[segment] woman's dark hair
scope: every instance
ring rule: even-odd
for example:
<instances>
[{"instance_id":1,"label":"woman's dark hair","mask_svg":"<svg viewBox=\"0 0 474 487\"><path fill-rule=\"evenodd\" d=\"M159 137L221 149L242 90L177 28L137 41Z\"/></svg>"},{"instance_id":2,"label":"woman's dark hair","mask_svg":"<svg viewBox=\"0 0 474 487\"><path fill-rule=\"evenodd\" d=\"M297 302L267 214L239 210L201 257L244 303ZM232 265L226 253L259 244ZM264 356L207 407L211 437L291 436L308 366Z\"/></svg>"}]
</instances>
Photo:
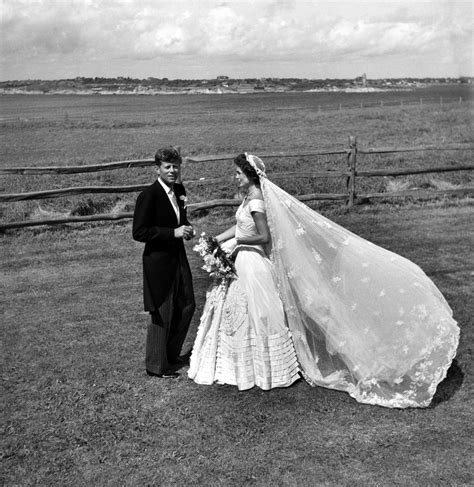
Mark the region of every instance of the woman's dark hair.
<instances>
[{"instance_id":1,"label":"woman's dark hair","mask_svg":"<svg viewBox=\"0 0 474 487\"><path fill-rule=\"evenodd\" d=\"M258 175L253 167L247 160L246 155L242 153L237 156L234 160L234 164L238 166L247 177L250 180L256 185L260 185L260 179Z\"/></svg>"}]
</instances>

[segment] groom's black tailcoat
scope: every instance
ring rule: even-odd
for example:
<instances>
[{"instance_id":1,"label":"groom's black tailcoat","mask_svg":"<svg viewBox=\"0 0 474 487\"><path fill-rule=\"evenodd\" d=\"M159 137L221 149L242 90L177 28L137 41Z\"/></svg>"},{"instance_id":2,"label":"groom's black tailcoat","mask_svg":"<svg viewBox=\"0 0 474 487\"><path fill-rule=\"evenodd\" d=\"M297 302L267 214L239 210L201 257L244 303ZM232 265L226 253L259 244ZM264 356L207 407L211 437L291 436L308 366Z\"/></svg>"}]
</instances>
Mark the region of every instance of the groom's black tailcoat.
<instances>
[{"instance_id":1,"label":"groom's black tailcoat","mask_svg":"<svg viewBox=\"0 0 474 487\"><path fill-rule=\"evenodd\" d=\"M149 371L160 374L168 368L168 360L175 360L180 353L195 307L191 273L185 250L183 239L174 237L174 229L182 225L190 225L183 200L186 194L183 185L176 183L173 188L176 196L180 213L180 222L178 223L176 215L168 196L159 182L155 181L138 196L135 207L133 222L133 239L145 243L143 255L143 286L144 308L152 314L152 323L149 327L147 338L147 351L146 366ZM156 329L157 325L164 329Z\"/></svg>"}]
</instances>

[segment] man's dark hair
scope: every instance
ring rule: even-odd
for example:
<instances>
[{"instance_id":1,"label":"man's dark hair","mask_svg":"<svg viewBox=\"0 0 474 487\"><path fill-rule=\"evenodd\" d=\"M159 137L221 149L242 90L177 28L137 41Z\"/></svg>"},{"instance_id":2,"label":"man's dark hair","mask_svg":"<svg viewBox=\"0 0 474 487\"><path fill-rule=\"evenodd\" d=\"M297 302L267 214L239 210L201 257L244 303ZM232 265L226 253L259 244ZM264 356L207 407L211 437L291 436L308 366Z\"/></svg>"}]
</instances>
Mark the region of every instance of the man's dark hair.
<instances>
[{"instance_id":1,"label":"man's dark hair","mask_svg":"<svg viewBox=\"0 0 474 487\"><path fill-rule=\"evenodd\" d=\"M155 164L159 166L162 162L181 163L182 159L180 154L177 148L172 146L162 148L158 149L155 155Z\"/></svg>"}]
</instances>

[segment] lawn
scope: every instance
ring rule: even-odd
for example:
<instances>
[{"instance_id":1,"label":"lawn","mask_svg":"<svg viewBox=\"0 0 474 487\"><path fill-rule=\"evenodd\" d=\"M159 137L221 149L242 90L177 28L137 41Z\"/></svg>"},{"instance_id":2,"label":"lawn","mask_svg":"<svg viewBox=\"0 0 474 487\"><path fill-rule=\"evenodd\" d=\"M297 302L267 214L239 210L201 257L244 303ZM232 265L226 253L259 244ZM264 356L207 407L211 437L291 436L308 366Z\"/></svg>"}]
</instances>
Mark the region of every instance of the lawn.
<instances>
[{"instance_id":1,"label":"lawn","mask_svg":"<svg viewBox=\"0 0 474 487\"><path fill-rule=\"evenodd\" d=\"M143 362L147 316L141 312L141 245L131 239L130 222L9 231L0 236L3 250L1 258L3 307L3 401L4 413L2 485L437 485L472 485L473 464L469 452L472 445L472 355L473 277L472 252L472 202L468 200L445 200L430 203L365 205L350 211L327 208L324 214L363 237L403 255L421 265L449 300L462 331L458 355L430 408L397 410L359 404L345 393L310 386L302 381L287 389L238 391L230 386L198 386L186 377L185 368L175 382L146 377ZM188 246L198 307L185 345L191 347L209 283L196 253ZM229 223L221 212L194 219L198 231L218 232Z\"/></svg>"}]
</instances>

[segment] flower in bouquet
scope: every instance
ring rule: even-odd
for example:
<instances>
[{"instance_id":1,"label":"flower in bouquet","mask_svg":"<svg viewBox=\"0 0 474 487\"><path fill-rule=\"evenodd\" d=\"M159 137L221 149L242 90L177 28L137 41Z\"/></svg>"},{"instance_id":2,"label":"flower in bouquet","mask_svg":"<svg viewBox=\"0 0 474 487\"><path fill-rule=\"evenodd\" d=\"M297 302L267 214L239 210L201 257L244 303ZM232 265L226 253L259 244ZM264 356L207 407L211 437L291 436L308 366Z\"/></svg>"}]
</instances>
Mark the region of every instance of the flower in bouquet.
<instances>
[{"instance_id":1,"label":"flower in bouquet","mask_svg":"<svg viewBox=\"0 0 474 487\"><path fill-rule=\"evenodd\" d=\"M203 269L212 277L217 279L226 280L234 279L236 276L234 266L229 254L222 249L214 237L210 236L203 232L200 237L197 244L193 248L202 258L204 262Z\"/></svg>"}]
</instances>

